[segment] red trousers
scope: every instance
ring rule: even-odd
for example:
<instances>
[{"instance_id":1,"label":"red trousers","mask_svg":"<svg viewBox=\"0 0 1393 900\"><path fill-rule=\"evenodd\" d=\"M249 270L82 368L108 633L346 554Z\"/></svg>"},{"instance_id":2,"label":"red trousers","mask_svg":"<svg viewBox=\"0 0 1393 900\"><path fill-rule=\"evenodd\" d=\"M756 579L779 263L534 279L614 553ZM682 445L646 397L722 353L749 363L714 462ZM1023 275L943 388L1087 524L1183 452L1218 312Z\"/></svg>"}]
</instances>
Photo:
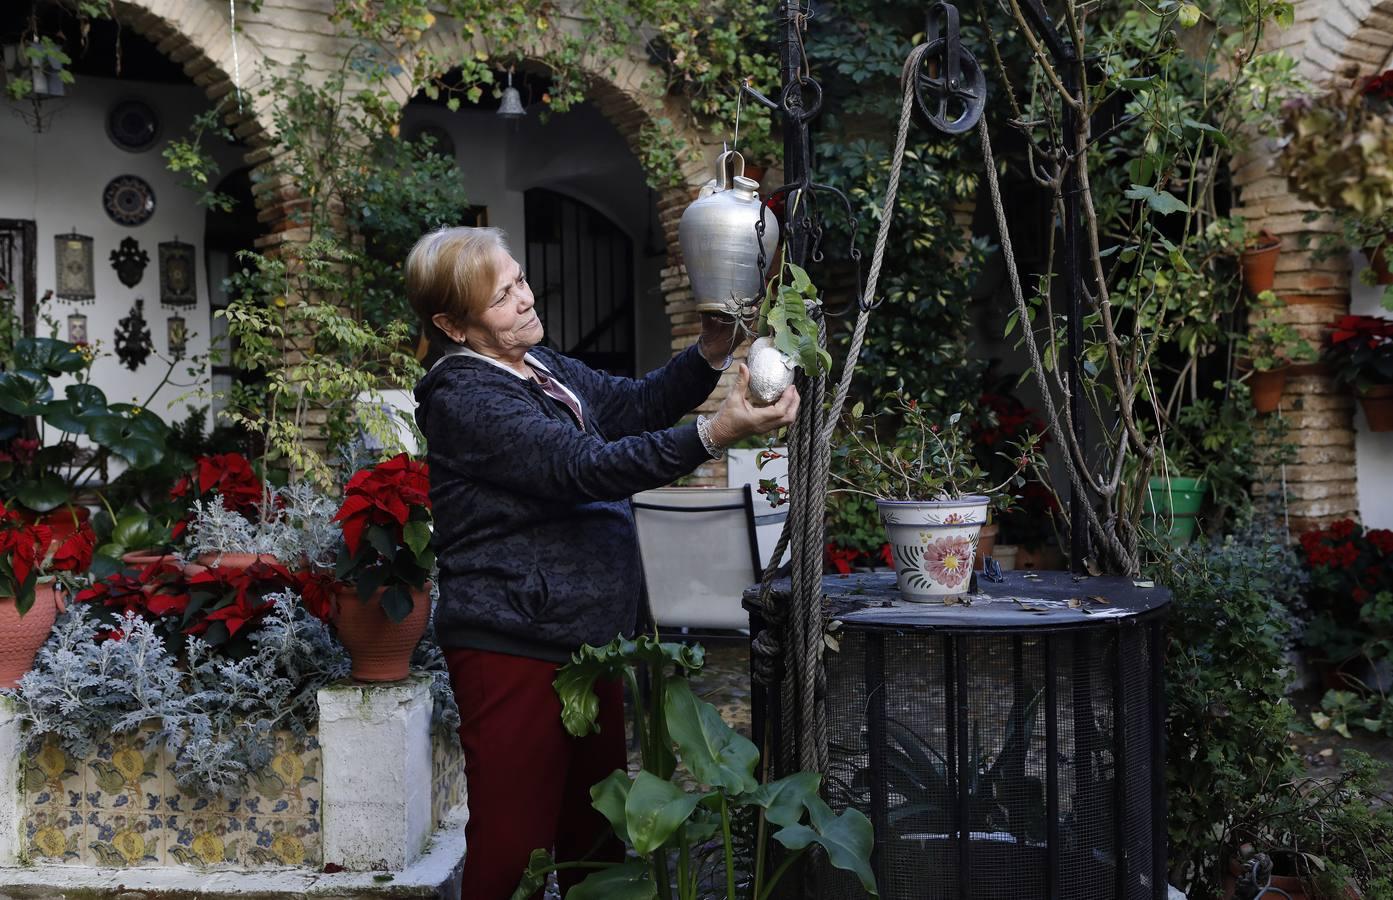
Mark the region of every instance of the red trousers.
<instances>
[{"instance_id":1,"label":"red trousers","mask_svg":"<svg viewBox=\"0 0 1393 900\"><path fill-rule=\"evenodd\" d=\"M618 679L595 683L599 700L598 733L575 739L565 731L560 718L560 702L552 686L559 665L539 660L477 650L446 651L448 669L461 717L459 733L465 764L469 807L462 895L470 900L510 900L534 849L553 849L557 862L578 860L621 861L624 850L602 815L591 806L590 788L615 770L627 767L622 692ZM593 870L575 869L561 872L562 893Z\"/></svg>"}]
</instances>

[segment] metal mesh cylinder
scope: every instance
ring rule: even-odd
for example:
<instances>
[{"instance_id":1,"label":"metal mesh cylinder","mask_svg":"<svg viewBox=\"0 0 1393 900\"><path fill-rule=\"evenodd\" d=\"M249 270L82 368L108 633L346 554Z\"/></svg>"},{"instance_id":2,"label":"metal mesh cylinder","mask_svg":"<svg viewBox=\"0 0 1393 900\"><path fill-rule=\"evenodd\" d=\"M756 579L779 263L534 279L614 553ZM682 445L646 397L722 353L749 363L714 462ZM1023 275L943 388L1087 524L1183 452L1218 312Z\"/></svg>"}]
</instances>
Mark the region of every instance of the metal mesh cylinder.
<instances>
[{"instance_id":1,"label":"metal mesh cylinder","mask_svg":"<svg viewBox=\"0 0 1393 900\"><path fill-rule=\"evenodd\" d=\"M967 608L877 606L875 588L849 612L833 598L829 608L841 622L839 650L825 655L828 740L827 800L835 809L854 807L867 814L876 830L874 867L883 899L1092 900L1162 898L1166 897L1161 616L1166 600L1160 591L1143 596L1120 578L1109 593L1099 579L1082 589L1065 573L1043 573L1030 582L1017 577ZM809 880L810 894L826 899L865 896L855 880L827 866Z\"/></svg>"}]
</instances>

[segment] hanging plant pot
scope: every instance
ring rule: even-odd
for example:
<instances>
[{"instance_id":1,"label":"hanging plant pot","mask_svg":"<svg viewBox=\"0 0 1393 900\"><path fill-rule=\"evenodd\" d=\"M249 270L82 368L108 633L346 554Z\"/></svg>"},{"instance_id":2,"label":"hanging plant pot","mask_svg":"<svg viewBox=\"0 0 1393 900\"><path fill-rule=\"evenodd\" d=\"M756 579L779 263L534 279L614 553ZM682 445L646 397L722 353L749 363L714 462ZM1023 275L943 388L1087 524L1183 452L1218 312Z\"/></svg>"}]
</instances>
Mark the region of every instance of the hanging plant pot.
<instances>
[{"instance_id":1,"label":"hanging plant pot","mask_svg":"<svg viewBox=\"0 0 1393 900\"><path fill-rule=\"evenodd\" d=\"M975 495L947 501L900 501L877 499L877 506L888 536L899 589L903 599L915 602L941 602L948 604L967 593L981 529L986 522L989 498Z\"/></svg>"},{"instance_id":2,"label":"hanging plant pot","mask_svg":"<svg viewBox=\"0 0 1393 900\"><path fill-rule=\"evenodd\" d=\"M1178 548L1189 543L1193 537L1197 523L1197 516L1201 509L1207 492L1207 484L1203 479L1174 477L1152 477L1148 483L1147 526L1155 533L1165 535L1171 545Z\"/></svg>"},{"instance_id":3,"label":"hanging plant pot","mask_svg":"<svg viewBox=\"0 0 1393 900\"><path fill-rule=\"evenodd\" d=\"M412 653L425 632L430 610L430 591L428 583L425 588L411 591L412 610L402 622L395 622L387 616L380 602L387 588L379 588L367 602L359 598L356 588L351 586L340 588L337 594L334 621L339 639L350 655L352 679L367 682L385 682L407 678Z\"/></svg>"},{"instance_id":4,"label":"hanging plant pot","mask_svg":"<svg viewBox=\"0 0 1393 900\"><path fill-rule=\"evenodd\" d=\"M1381 285L1393 284L1393 273L1390 269L1386 254L1389 241L1386 237L1383 242L1371 251L1366 251L1375 279L1375 283Z\"/></svg>"},{"instance_id":5,"label":"hanging plant pot","mask_svg":"<svg viewBox=\"0 0 1393 900\"><path fill-rule=\"evenodd\" d=\"M1254 370L1251 374L1248 382L1254 407L1257 412L1265 414L1275 411L1280 407L1281 400L1288 376L1288 367L1284 366L1279 368L1267 370Z\"/></svg>"},{"instance_id":6,"label":"hanging plant pot","mask_svg":"<svg viewBox=\"0 0 1393 900\"><path fill-rule=\"evenodd\" d=\"M1253 295L1272 289L1275 277L1275 269L1281 248L1280 239L1264 230L1254 240L1253 244L1240 253L1240 265L1245 288Z\"/></svg>"},{"instance_id":7,"label":"hanging plant pot","mask_svg":"<svg viewBox=\"0 0 1393 900\"><path fill-rule=\"evenodd\" d=\"M26 614L20 615L15 604L15 597L0 597L0 688L11 689L16 687L20 678L31 668L37 652L49 635L61 605L58 589L53 580L36 584L34 602Z\"/></svg>"},{"instance_id":8,"label":"hanging plant pot","mask_svg":"<svg viewBox=\"0 0 1393 900\"><path fill-rule=\"evenodd\" d=\"M1386 432L1393 431L1393 385L1375 385L1361 391L1359 398L1370 432Z\"/></svg>"}]
</instances>

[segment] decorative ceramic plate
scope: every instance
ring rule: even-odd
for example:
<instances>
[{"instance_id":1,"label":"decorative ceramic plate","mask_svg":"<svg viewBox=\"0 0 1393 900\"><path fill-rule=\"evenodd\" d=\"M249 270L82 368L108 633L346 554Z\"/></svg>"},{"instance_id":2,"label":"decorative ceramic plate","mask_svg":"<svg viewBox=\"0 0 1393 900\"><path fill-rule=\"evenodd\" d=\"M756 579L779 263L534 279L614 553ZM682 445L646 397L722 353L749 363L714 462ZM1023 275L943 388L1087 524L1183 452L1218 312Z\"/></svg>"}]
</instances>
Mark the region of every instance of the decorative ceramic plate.
<instances>
[{"instance_id":1,"label":"decorative ceramic plate","mask_svg":"<svg viewBox=\"0 0 1393 900\"><path fill-rule=\"evenodd\" d=\"M144 179L134 175L123 175L112 179L105 188L103 195L103 205L109 217L120 225L137 226L149 220L155 209L156 203L154 191Z\"/></svg>"},{"instance_id":2,"label":"decorative ceramic plate","mask_svg":"<svg viewBox=\"0 0 1393 900\"><path fill-rule=\"evenodd\" d=\"M154 110L146 103L137 99L129 98L117 102L108 111L106 122L107 132L112 142L122 149L131 152L142 152L154 146L159 132L159 123Z\"/></svg>"}]
</instances>

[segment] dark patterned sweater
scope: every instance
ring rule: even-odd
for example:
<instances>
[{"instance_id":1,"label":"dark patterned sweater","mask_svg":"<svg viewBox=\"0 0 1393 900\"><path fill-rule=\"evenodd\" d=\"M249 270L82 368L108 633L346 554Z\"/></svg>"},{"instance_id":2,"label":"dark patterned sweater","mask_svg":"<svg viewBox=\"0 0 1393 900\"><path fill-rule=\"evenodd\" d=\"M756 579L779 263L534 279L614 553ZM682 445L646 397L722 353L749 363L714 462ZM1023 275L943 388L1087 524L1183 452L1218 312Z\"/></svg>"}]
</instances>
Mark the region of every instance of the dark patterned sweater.
<instances>
[{"instance_id":1,"label":"dark patterned sweater","mask_svg":"<svg viewBox=\"0 0 1393 900\"><path fill-rule=\"evenodd\" d=\"M471 648L564 662L582 643L605 644L619 634L632 634L643 589L639 552L630 499L632 493L668 484L708 458L694 424L672 425L708 397L719 377L693 346L641 380L611 376L541 347L530 352L582 401L586 427L582 430L569 410L533 383L480 358L460 355L444 358L416 385L417 422L427 441L434 520L433 546L440 565L440 600L436 615L437 638L446 649Z\"/></svg>"}]
</instances>

